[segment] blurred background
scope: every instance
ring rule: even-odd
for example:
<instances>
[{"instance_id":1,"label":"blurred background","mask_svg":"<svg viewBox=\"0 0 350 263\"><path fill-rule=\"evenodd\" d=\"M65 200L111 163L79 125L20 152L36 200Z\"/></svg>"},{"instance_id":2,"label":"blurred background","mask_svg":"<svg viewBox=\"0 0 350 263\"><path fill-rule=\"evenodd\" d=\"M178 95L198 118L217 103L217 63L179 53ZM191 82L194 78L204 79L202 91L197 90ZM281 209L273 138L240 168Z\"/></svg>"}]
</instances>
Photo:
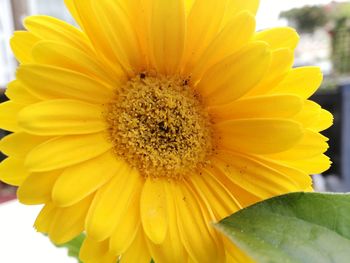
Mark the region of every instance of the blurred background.
<instances>
[{"instance_id":1,"label":"blurred background","mask_svg":"<svg viewBox=\"0 0 350 263\"><path fill-rule=\"evenodd\" d=\"M322 176L315 176L317 189L321 191L350 191L350 1L312 0L261 0L261 4L257 18L257 30L273 27L289 25L297 29L302 38L296 52L295 66L314 65L320 66L325 76L324 82L321 88L313 98L325 108L329 110L335 115L335 125L324 133L330 140L330 148L328 154L333 162L333 167ZM53 16L74 24L74 21L66 9L62 0L0 0L0 99L5 100L3 93L8 82L13 79L17 65L9 46L9 40L14 31L23 29L22 22L27 15L42 14ZM0 183L0 203L14 197L15 189ZM1 137L6 133L2 132Z\"/></svg>"},{"instance_id":2,"label":"blurred background","mask_svg":"<svg viewBox=\"0 0 350 263\"><path fill-rule=\"evenodd\" d=\"M307 65L318 65L326 77L320 90L311 98L334 114L334 126L323 133L330 138L330 148L328 154L333 162L332 168L324 174L314 176L315 186L318 191L350 192L350 1L312 0L261 0L261 4L257 18L257 26L258 30L272 27L289 25L297 29L301 36L300 43L296 51L295 67ZM21 256L32 259L34 254L37 263L56 262L74 262L66 258L65 252L58 252L43 236L35 235L33 230L28 226L19 223L25 217L23 221L31 224L40 208L29 210L22 206L15 206L4 202L15 198L15 188L0 183L0 210L0 236L13 238L0 238L0 248L7 247L0 254L0 262L13 263L22 262ZM8 82L14 78L17 63L12 55L9 45L9 40L15 30L23 30L22 21L27 15L42 14L53 16L74 24L73 20L65 8L62 0L0 0L0 100L5 100L3 93ZM23 253L16 253L13 248L21 247ZM11 217L1 217L5 213L11 214ZM5 131L0 131L0 137L5 135ZM12 235L13 231L19 233L17 237ZM31 242L33 246L25 246ZM46 250L46 254L39 251ZM0 159L5 157L0 155Z\"/></svg>"}]
</instances>

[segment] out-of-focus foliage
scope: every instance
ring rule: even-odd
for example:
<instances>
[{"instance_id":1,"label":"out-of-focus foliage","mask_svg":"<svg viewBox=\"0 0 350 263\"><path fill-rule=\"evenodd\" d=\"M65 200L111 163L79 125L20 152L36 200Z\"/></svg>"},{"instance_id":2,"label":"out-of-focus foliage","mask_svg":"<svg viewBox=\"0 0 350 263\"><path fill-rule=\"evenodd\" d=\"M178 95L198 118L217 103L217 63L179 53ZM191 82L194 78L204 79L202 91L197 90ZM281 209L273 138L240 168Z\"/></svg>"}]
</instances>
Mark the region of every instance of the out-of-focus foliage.
<instances>
[{"instance_id":1,"label":"out-of-focus foliage","mask_svg":"<svg viewBox=\"0 0 350 263\"><path fill-rule=\"evenodd\" d=\"M305 6L301 8L295 8L281 13L279 17L286 18L290 22L297 28L299 32L304 33L312 33L316 28L324 26L328 21L327 13L322 6Z\"/></svg>"},{"instance_id":2,"label":"out-of-focus foliage","mask_svg":"<svg viewBox=\"0 0 350 263\"><path fill-rule=\"evenodd\" d=\"M287 19L289 23L301 33L312 33L322 27L330 34L332 43L332 54L331 56L334 72L340 74L346 74L350 73L350 3L340 3L334 2L327 5L309 6L305 6L301 8L295 8L281 13L280 17Z\"/></svg>"}]
</instances>

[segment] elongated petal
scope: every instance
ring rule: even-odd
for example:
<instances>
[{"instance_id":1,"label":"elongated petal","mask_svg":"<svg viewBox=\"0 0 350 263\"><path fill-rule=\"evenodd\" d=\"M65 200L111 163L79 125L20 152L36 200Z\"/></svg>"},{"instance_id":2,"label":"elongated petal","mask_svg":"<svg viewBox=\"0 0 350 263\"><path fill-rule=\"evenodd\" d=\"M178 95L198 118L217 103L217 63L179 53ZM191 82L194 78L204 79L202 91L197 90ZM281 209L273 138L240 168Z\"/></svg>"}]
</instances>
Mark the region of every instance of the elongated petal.
<instances>
[{"instance_id":1,"label":"elongated petal","mask_svg":"<svg viewBox=\"0 0 350 263\"><path fill-rule=\"evenodd\" d=\"M45 173L34 173L29 175L20 186L17 192L17 196L20 202L24 204L30 205L34 205L51 202L51 193L54 184L62 171L58 170L58 171L49 172Z\"/></svg>"},{"instance_id":2,"label":"elongated petal","mask_svg":"<svg viewBox=\"0 0 350 263\"><path fill-rule=\"evenodd\" d=\"M322 109L321 110L317 120L308 128L317 132L319 132L328 129L333 123L333 116L329 111Z\"/></svg>"},{"instance_id":3,"label":"elongated petal","mask_svg":"<svg viewBox=\"0 0 350 263\"><path fill-rule=\"evenodd\" d=\"M16 31L10 41L10 45L13 52L17 60L21 63L29 63L33 62L32 53L33 46L40 41L40 39L32 34L33 33L22 31Z\"/></svg>"},{"instance_id":4,"label":"elongated petal","mask_svg":"<svg viewBox=\"0 0 350 263\"><path fill-rule=\"evenodd\" d=\"M226 57L236 52L241 48L249 41L252 36L255 29L255 18L248 12L242 12L233 18L212 41L195 63L189 64L186 69L186 73L191 76L192 81L199 80L206 71L206 70Z\"/></svg>"},{"instance_id":5,"label":"elongated petal","mask_svg":"<svg viewBox=\"0 0 350 263\"><path fill-rule=\"evenodd\" d=\"M299 37L297 33L293 28L285 27L279 27L281 28L276 28L265 30L259 32L255 34L254 40L258 41L262 41L266 42L270 45L271 49L288 48L294 50L296 47L299 41Z\"/></svg>"},{"instance_id":6,"label":"elongated petal","mask_svg":"<svg viewBox=\"0 0 350 263\"><path fill-rule=\"evenodd\" d=\"M241 97L256 85L264 75L270 63L270 52L266 44L260 43L254 43L249 45L237 54L230 56L212 67L206 72L197 87L196 87L204 98L205 102L210 105L219 105L231 102Z\"/></svg>"},{"instance_id":7,"label":"elongated petal","mask_svg":"<svg viewBox=\"0 0 350 263\"><path fill-rule=\"evenodd\" d=\"M329 145L325 142L328 139L318 133L310 130L306 130L304 135L302 139L292 148L285 152L277 153L269 156L277 160L299 160L316 156L321 154L327 151Z\"/></svg>"},{"instance_id":8,"label":"elongated petal","mask_svg":"<svg viewBox=\"0 0 350 263\"><path fill-rule=\"evenodd\" d=\"M50 238L54 243L59 244L63 244L71 240L75 237L79 235L84 229L84 224L86 215L90 206L93 196L89 196L83 200L73 206L65 208L59 208L57 212L54 217L48 233Z\"/></svg>"},{"instance_id":9,"label":"elongated petal","mask_svg":"<svg viewBox=\"0 0 350 263\"><path fill-rule=\"evenodd\" d=\"M50 100L30 105L21 110L18 116L18 124L25 132L36 135L50 136L59 135L89 134L99 132L106 129L106 125L103 119L102 114L103 108L99 106L79 101L71 100L65 100Z\"/></svg>"},{"instance_id":10,"label":"elongated petal","mask_svg":"<svg viewBox=\"0 0 350 263\"><path fill-rule=\"evenodd\" d=\"M140 194L135 194L127 209L125 213L121 218L117 225L116 224L115 230L110 239L109 246L110 251L116 255L120 255L124 253L130 246L135 239L139 231L141 225L140 212Z\"/></svg>"},{"instance_id":11,"label":"elongated petal","mask_svg":"<svg viewBox=\"0 0 350 263\"><path fill-rule=\"evenodd\" d=\"M151 257L148 250L144 235L141 230L139 230L133 242L130 246L128 250L123 254L120 260L120 263L148 263L151 261Z\"/></svg>"},{"instance_id":12,"label":"elongated petal","mask_svg":"<svg viewBox=\"0 0 350 263\"><path fill-rule=\"evenodd\" d=\"M158 245L153 243L152 241L148 241L152 258L157 262L179 262L188 260L188 255L182 243L178 226L179 220L180 220L177 215L176 200L172 189L174 182L169 181L165 181L164 185L166 193L166 202L168 221L168 228L167 235L163 243Z\"/></svg>"},{"instance_id":13,"label":"elongated petal","mask_svg":"<svg viewBox=\"0 0 350 263\"><path fill-rule=\"evenodd\" d=\"M173 187L173 193L176 199L178 221L179 219L178 225L182 242L188 253L194 262L214 262L218 254L215 241L212 236L208 228L208 223L203 216L201 207L197 199L191 191L181 184L179 184Z\"/></svg>"},{"instance_id":14,"label":"elongated petal","mask_svg":"<svg viewBox=\"0 0 350 263\"><path fill-rule=\"evenodd\" d=\"M49 231L50 227L52 224L54 218L58 210L50 201L49 203L45 204L45 205L41 210L34 224L34 228L35 227L37 231L47 234Z\"/></svg>"},{"instance_id":15,"label":"elongated petal","mask_svg":"<svg viewBox=\"0 0 350 263\"><path fill-rule=\"evenodd\" d=\"M80 163L98 156L108 151L112 146L108 141L107 135L104 133L97 133L97 134L73 136L64 136L55 138L41 144L33 149L28 155L26 159L26 165L31 172L38 172L49 171L70 166L76 164Z\"/></svg>"},{"instance_id":16,"label":"elongated petal","mask_svg":"<svg viewBox=\"0 0 350 263\"><path fill-rule=\"evenodd\" d=\"M284 163L291 166L304 171L308 173L309 174L320 174L324 172L329 169L332 163L330 160L330 158L323 154L314 157L300 160L292 160L284 161Z\"/></svg>"},{"instance_id":17,"label":"elongated petal","mask_svg":"<svg viewBox=\"0 0 350 263\"><path fill-rule=\"evenodd\" d=\"M73 26L67 23L55 18L47 16L31 16L24 19L24 24L27 30L37 37L41 39L51 40L61 42L73 46L90 54L94 54L84 33L79 30Z\"/></svg>"},{"instance_id":18,"label":"elongated petal","mask_svg":"<svg viewBox=\"0 0 350 263\"><path fill-rule=\"evenodd\" d=\"M295 94L305 99L309 98L319 87L321 85L323 78L322 73L319 67L313 67L302 67L291 70L282 82L280 82L278 86L268 93L274 94L281 93L286 93Z\"/></svg>"},{"instance_id":19,"label":"elongated petal","mask_svg":"<svg viewBox=\"0 0 350 263\"><path fill-rule=\"evenodd\" d=\"M140 209L141 213L141 217L143 228L147 236L150 240L156 244L159 244L163 242L166 236L168 227L167 211L166 202L166 194L162 180L155 180L149 177L144 184L140 200L141 204Z\"/></svg>"},{"instance_id":20,"label":"elongated petal","mask_svg":"<svg viewBox=\"0 0 350 263\"><path fill-rule=\"evenodd\" d=\"M3 160L0 164L0 180L8 184L17 186L23 183L23 181L27 178L29 174L26 168L24 167L23 162L24 162L22 158L8 157L7 159Z\"/></svg>"},{"instance_id":21,"label":"elongated petal","mask_svg":"<svg viewBox=\"0 0 350 263\"><path fill-rule=\"evenodd\" d=\"M277 171L280 173L287 175L295 182L299 185L300 189L306 189L311 187L312 185L312 180L310 175L304 171L289 165L281 163L279 159L276 159L278 160L268 158L261 156L250 156L250 158L252 158L258 161L259 162L264 164L272 169Z\"/></svg>"},{"instance_id":22,"label":"elongated petal","mask_svg":"<svg viewBox=\"0 0 350 263\"><path fill-rule=\"evenodd\" d=\"M302 127L308 128L315 123L316 123L320 115L321 107L320 105L312 101L308 100L306 100L305 102L304 100L303 106L300 112L293 117L293 121L294 120L302 124L304 126Z\"/></svg>"},{"instance_id":23,"label":"elongated petal","mask_svg":"<svg viewBox=\"0 0 350 263\"><path fill-rule=\"evenodd\" d=\"M264 95L269 91L273 89L284 79L291 69L293 65L294 61L294 54L291 49L284 48L274 50L271 54L271 63L269 68L261 82L245 95L247 97L253 96Z\"/></svg>"},{"instance_id":24,"label":"elongated petal","mask_svg":"<svg viewBox=\"0 0 350 263\"><path fill-rule=\"evenodd\" d=\"M55 183L52 192L52 201L58 206L69 206L76 203L92 193L101 187L111 179L122 167L122 163L118 161L112 152L108 152L100 156L77 165L66 168ZM74 189L71 188L74 184Z\"/></svg>"},{"instance_id":25,"label":"elongated petal","mask_svg":"<svg viewBox=\"0 0 350 263\"><path fill-rule=\"evenodd\" d=\"M11 101L7 101L0 104L0 127L5 130L14 132L19 131L22 129L18 126L17 120L17 116L18 114L22 109L22 108L26 106L23 104L19 104Z\"/></svg>"},{"instance_id":26,"label":"elongated petal","mask_svg":"<svg viewBox=\"0 0 350 263\"><path fill-rule=\"evenodd\" d=\"M7 87L5 93L6 96L12 101L19 104L29 104L41 101L38 98L28 91L28 90L19 80L15 80L11 82L10 82Z\"/></svg>"},{"instance_id":27,"label":"elongated petal","mask_svg":"<svg viewBox=\"0 0 350 263\"><path fill-rule=\"evenodd\" d=\"M123 9L121 1L99 0L101 1L90 1L97 18L102 26L104 27L99 29L105 32L103 41L110 43L113 48L114 53L120 63L126 68L133 68L136 72L141 70L144 66L142 63L140 50L137 37L131 23L127 13Z\"/></svg>"},{"instance_id":28,"label":"elongated petal","mask_svg":"<svg viewBox=\"0 0 350 263\"><path fill-rule=\"evenodd\" d=\"M197 61L204 51L213 40L216 36L220 29L221 24L227 1L227 0L216 1L206 0L196 0L193 5L191 11L187 20L187 30L186 45L185 56L184 58L187 63L187 68L191 68L198 63Z\"/></svg>"},{"instance_id":29,"label":"elongated petal","mask_svg":"<svg viewBox=\"0 0 350 263\"><path fill-rule=\"evenodd\" d=\"M281 152L289 149L298 143L302 138L304 132L300 124L293 121L282 119L241 119L237 120L227 121L215 125L217 132L220 134L222 138L218 143L223 147L229 149L245 152L264 154L271 153Z\"/></svg>"},{"instance_id":30,"label":"elongated petal","mask_svg":"<svg viewBox=\"0 0 350 263\"><path fill-rule=\"evenodd\" d=\"M285 118L290 117L296 114L301 110L303 106L303 102L301 98L297 96L291 95L267 95L263 96L251 97L239 100L227 105L214 107L210 108L209 110L213 116L217 119L227 119L250 118Z\"/></svg>"},{"instance_id":31,"label":"elongated petal","mask_svg":"<svg viewBox=\"0 0 350 263\"><path fill-rule=\"evenodd\" d=\"M116 226L121 219L130 203L134 195L140 191L141 183L141 177L137 171L125 165L124 169L120 169L112 181L111 181L98 191L87 216L86 229L88 235L98 241L101 241L112 235Z\"/></svg>"},{"instance_id":32,"label":"elongated petal","mask_svg":"<svg viewBox=\"0 0 350 263\"><path fill-rule=\"evenodd\" d=\"M108 252L109 246L108 240L107 240L100 242L95 241L89 237L86 237L82 245L80 250L79 257L83 262L97 262Z\"/></svg>"},{"instance_id":33,"label":"elongated petal","mask_svg":"<svg viewBox=\"0 0 350 263\"><path fill-rule=\"evenodd\" d=\"M110 76L96 60L91 56L80 50L75 47L55 41L42 41L34 47L32 53L33 58L37 63L59 67L82 73L91 77L97 77L102 81L110 83L108 84L113 84L113 77L115 76Z\"/></svg>"},{"instance_id":34,"label":"elongated petal","mask_svg":"<svg viewBox=\"0 0 350 263\"><path fill-rule=\"evenodd\" d=\"M248 11L253 14L255 15L258 9L260 0L248 0L244 1L238 0L228 0L227 2L227 6L225 11L224 18L222 24L225 25L229 22L228 21L237 14L243 11Z\"/></svg>"},{"instance_id":35,"label":"elongated petal","mask_svg":"<svg viewBox=\"0 0 350 263\"><path fill-rule=\"evenodd\" d=\"M153 0L153 13L151 21L151 36L153 56L156 69L161 73L166 74L171 74L177 71L183 55L185 35L185 9L183 0L170 0L166 1L162 0Z\"/></svg>"},{"instance_id":36,"label":"elongated petal","mask_svg":"<svg viewBox=\"0 0 350 263\"><path fill-rule=\"evenodd\" d=\"M0 150L5 154L9 156L19 157L23 157L24 158L32 149L45 141L50 139L52 137L40 136L36 136L32 135L22 132L18 132L5 136L0 142Z\"/></svg>"},{"instance_id":37,"label":"elongated petal","mask_svg":"<svg viewBox=\"0 0 350 263\"><path fill-rule=\"evenodd\" d=\"M17 78L25 84L30 92L43 99L57 99L61 98L76 99L94 103L106 103L113 97L113 93L110 87L106 86L94 79L82 74L73 71L45 65L22 65L17 71Z\"/></svg>"},{"instance_id":38,"label":"elongated petal","mask_svg":"<svg viewBox=\"0 0 350 263\"><path fill-rule=\"evenodd\" d=\"M293 191L298 191L299 187L297 183L290 177L273 169L259 161L244 155L236 153L221 153L219 156L220 160L215 160L215 166L225 171L235 183L244 189L257 195L261 198L266 198Z\"/></svg>"},{"instance_id":39,"label":"elongated petal","mask_svg":"<svg viewBox=\"0 0 350 263\"><path fill-rule=\"evenodd\" d=\"M212 174L207 170L203 169L200 174L192 175L190 179L194 187L192 187L203 196L207 199L208 203L215 214L216 219L218 221L235 212L241 209L240 205L234 196L220 181L216 176Z\"/></svg>"},{"instance_id":40,"label":"elongated petal","mask_svg":"<svg viewBox=\"0 0 350 263\"><path fill-rule=\"evenodd\" d=\"M123 56L126 54L120 54L120 49L113 46L119 44L118 42L116 43L110 42L108 31L111 27L105 28L100 26L101 20L107 18L99 18L95 9L94 4L97 1L85 0L74 0L70 5L70 9L74 11L75 16L77 17L81 27L89 38L90 41L94 47L99 57L111 70L115 72L115 74L120 75L124 70L124 73L132 74L132 69L124 62L128 62L119 58L119 56ZM117 15L118 16L122 15L119 12ZM115 53L118 49L119 53ZM102 16L106 16L103 13ZM118 3L112 3L115 4L120 4ZM111 3L114 1L110 1Z\"/></svg>"}]
</instances>

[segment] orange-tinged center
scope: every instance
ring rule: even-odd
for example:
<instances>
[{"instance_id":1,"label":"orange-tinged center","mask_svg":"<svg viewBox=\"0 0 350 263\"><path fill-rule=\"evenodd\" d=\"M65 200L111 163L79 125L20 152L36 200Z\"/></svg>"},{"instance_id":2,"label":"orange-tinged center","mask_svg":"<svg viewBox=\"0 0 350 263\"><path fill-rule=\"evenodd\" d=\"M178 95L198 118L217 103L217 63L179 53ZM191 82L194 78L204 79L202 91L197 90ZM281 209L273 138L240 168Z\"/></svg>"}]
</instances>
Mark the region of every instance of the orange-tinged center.
<instances>
[{"instance_id":1,"label":"orange-tinged center","mask_svg":"<svg viewBox=\"0 0 350 263\"><path fill-rule=\"evenodd\" d=\"M200 96L189 86L188 81L177 77L153 76L142 73L128 81L117 92L116 98L108 107L107 120L109 125L110 137L114 145L115 153L140 171L144 177L165 177L179 179L196 167L204 164L213 150L210 118L201 103Z\"/></svg>"}]
</instances>

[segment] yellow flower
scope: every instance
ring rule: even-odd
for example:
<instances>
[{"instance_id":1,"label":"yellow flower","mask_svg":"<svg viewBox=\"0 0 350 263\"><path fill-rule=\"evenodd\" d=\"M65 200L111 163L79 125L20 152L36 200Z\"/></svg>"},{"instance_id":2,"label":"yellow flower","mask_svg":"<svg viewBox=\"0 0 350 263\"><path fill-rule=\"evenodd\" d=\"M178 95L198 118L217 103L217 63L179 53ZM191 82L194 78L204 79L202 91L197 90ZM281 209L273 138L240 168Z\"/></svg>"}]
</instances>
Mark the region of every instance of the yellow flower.
<instances>
[{"instance_id":1,"label":"yellow flower","mask_svg":"<svg viewBox=\"0 0 350 263\"><path fill-rule=\"evenodd\" d=\"M332 115L308 99L320 85L322 78L320 70L314 66L292 69L294 49L298 41L298 35L291 28L276 28L255 33L255 14L258 7L258 0L200 0L185 3L181 0L65 0L81 30L51 17L35 16L25 19L26 31L15 32L10 44L20 64L15 80L9 84L6 93L10 100L0 105L0 127L13 132L1 141L0 148L8 157L0 166L1 180L19 186L18 197L23 204L45 204L35 223L37 230L48 234L55 243L65 243L85 230L87 237L81 251L81 258L86 263L117 262L150 262L151 257L157 262L249 262L244 255L213 228L213 223L257 201L288 192L312 190L309 174L320 173L328 169L330 162L324 154L328 146L326 138L318 133L332 125Z\"/></svg>"}]
</instances>

